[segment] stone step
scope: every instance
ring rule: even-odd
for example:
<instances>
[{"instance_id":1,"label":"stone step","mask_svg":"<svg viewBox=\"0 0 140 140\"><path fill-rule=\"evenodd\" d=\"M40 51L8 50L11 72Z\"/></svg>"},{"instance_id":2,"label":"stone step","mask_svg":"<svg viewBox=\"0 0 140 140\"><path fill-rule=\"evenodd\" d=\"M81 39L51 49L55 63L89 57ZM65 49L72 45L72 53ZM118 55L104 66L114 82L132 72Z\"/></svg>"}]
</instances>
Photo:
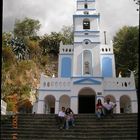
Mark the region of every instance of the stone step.
<instances>
[{"instance_id":1,"label":"stone step","mask_svg":"<svg viewBox=\"0 0 140 140\"><path fill-rule=\"evenodd\" d=\"M19 137L18 135L18 140L110 140L108 139L113 140L136 140L139 138L132 136L116 136L110 137L112 136L108 137L93 137L89 138L85 137L66 137L68 138L64 137L59 138L57 137L50 137L52 138L48 137L43 137L39 136L41 137L32 138L32 136L30 137L25 136L21 136ZM12 137L4 137L6 138L1 138L1 140L13 140Z\"/></svg>"},{"instance_id":2,"label":"stone step","mask_svg":"<svg viewBox=\"0 0 140 140\"><path fill-rule=\"evenodd\" d=\"M27 117L23 118L18 117L18 120L29 121L43 120L50 121L56 120L58 118L35 118L31 117L25 118ZM114 120L126 120L126 118L129 120L136 120L139 118L135 117L127 117L121 118L114 116L114 118L110 117L104 117L100 119L105 120L106 120L106 121L111 119ZM79 118L81 117L77 118L79 117L74 117L75 119L80 120L85 120L83 121L88 120L96 120L97 118L98 117L85 118L87 117L81 118L83 117ZM12 120L8 120L7 122L11 121Z\"/></svg>"},{"instance_id":3,"label":"stone step","mask_svg":"<svg viewBox=\"0 0 140 140\"><path fill-rule=\"evenodd\" d=\"M114 133L110 133L104 134L106 133L100 133L100 135L94 134L93 135L85 134L78 135L77 133L77 135L67 134L63 135L61 131L60 134L61 135L46 135L46 133L39 135L38 133L36 134L26 134L28 135L23 134L19 134L17 135L18 139L19 140L23 139L24 138L26 139L24 140L31 139L29 140L34 139L32 140L37 139L39 140L43 138L43 139L46 138L47 140L50 139L71 139L69 138L74 139L72 138L76 139L74 138L81 139L79 138L87 140L88 139L97 139L95 138L100 139L98 138L103 139L108 139L106 138L113 140L114 138L118 138L118 140L123 140L122 138L128 139L132 138L136 140L137 138L135 134L134 135L132 134L125 133L125 136L124 134L120 134L118 135L117 133L113 134ZM7 138L12 138L12 135L7 136L7 135L4 137L3 135L3 138Z\"/></svg>"},{"instance_id":4,"label":"stone step","mask_svg":"<svg viewBox=\"0 0 140 140\"><path fill-rule=\"evenodd\" d=\"M138 122L138 120L127 120L129 121L125 120L124 121L122 120L119 121L115 120L109 120L111 121L107 120L109 121L103 120L92 120L88 121L88 120L85 121L75 120L75 123L79 125L91 124L92 125L97 124L101 125L100 124L106 125L107 123L109 125L113 123L114 124L134 124L132 123L137 124ZM52 121L48 121L42 120L38 121L40 120L29 122L31 121L22 121L18 120L18 124L23 124L36 125L41 124L48 125L52 125L50 124L55 125L58 123L56 120ZM2 127L3 126L12 125L12 121L11 123L4 124L4 125L2 123Z\"/></svg>"},{"instance_id":5,"label":"stone step","mask_svg":"<svg viewBox=\"0 0 140 140\"><path fill-rule=\"evenodd\" d=\"M32 138L34 139L30 138L26 138L26 136L19 139L20 140L66 140L64 137L64 139L60 138L51 138L49 139L50 138L45 139L47 138ZM96 139L94 138L67 138L67 140L103 140L108 140L108 136L107 138L99 138L101 137L97 138L96 136ZM111 136L110 140L137 140L137 137L114 137L112 138ZM10 138L1 138L1 140L12 140L12 137L8 137Z\"/></svg>"},{"instance_id":6,"label":"stone step","mask_svg":"<svg viewBox=\"0 0 140 140\"><path fill-rule=\"evenodd\" d=\"M92 123L86 123L82 122L84 123L79 123L75 122L75 127L81 127L81 128L86 126L97 127L131 127L129 126L133 127L133 126L137 127L137 122L130 122L126 123L124 122L120 123L122 122L113 123L115 122L107 122L103 123L99 122L101 123L96 122ZM25 123L18 123L18 125L16 126L21 127L26 127L24 128L28 127L32 128L30 127L37 127L35 126L40 127L54 127L58 126L57 123L52 123L48 124L42 123L31 123L33 124ZM4 126L1 126L1 128L5 128L12 127L12 125L10 124L8 124Z\"/></svg>"},{"instance_id":7,"label":"stone step","mask_svg":"<svg viewBox=\"0 0 140 140\"><path fill-rule=\"evenodd\" d=\"M83 136L79 135L71 135L71 134L63 136L59 136L59 137L55 135L55 136L53 135L49 136L45 134L46 135L40 135L42 136L38 135L18 135L19 140L21 138L25 138L26 140L28 139L32 140L30 139L34 140L34 138L40 140L43 138L46 138L46 140L50 139L50 140L54 139L58 139L58 138L62 140L65 139L63 140L70 139L81 139L79 140L83 139L85 140L89 139L91 140L96 139L94 140L101 139L105 139L105 138L109 140L109 139L114 140L114 138L118 139L119 140L123 140L124 138L126 139L130 138L128 139L132 138L136 140L138 138L134 135L133 135L126 133L125 135L123 134L124 135L118 134L120 135L116 134L115 135L107 134L109 135L104 135L104 133L101 134L103 135L95 135L97 134L90 136L92 135L81 135Z\"/></svg>"},{"instance_id":8,"label":"stone step","mask_svg":"<svg viewBox=\"0 0 140 140\"><path fill-rule=\"evenodd\" d=\"M97 126L92 126L88 125L90 126L75 126L75 129L96 129L97 127ZM123 126L121 126L113 125L109 127L113 129L114 127L118 128L122 128L120 127L124 128L128 128L129 127L134 128L137 126L135 125L129 125L125 126L121 125ZM41 126L37 126L37 128L41 128L54 129L57 127L53 126L43 126L39 125ZM32 128L32 127L25 125L23 125L18 128L23 128L24 126L25 130L27 128ZM103 127L105 128L106 129L110 126L107 125ZM102 126L98 126L99 127L97 128L102 128ZM36 126L35 125L35 127L36 127Z\"/></svg>"},{"instance_id":9,"label":"stone step","mask_svg":"<svg viewBox=\"0 0 140 140\"><path fill-rule=\"evenodd\" d=\"M87 132L91 133L100 132L107 132L105 131L109 132L107 131L112 132L121 132L119 131L124 132L129 132L134 131L132 132L137 132L137 128L120 128L122 129L118 128L112 128L114 129L110 128L106 129L102 128L101 130L101 128L93 129L85 129L87 128L83 129L78 129L78 130L73 128L69 128L68 133L79 133L83 132L81 133ZM6 131L0 131L6 134L17 132L32 132L47 131L48 133L52 133L54 131L56 133L60 132L59 128L58 130L57 128L48 130L47 128L45 129L28 128L25 129L21 128L16 129L18 130L10 129ZM65 129L64 130L65 132Z\"/></svg>"},{"instance_id":10,"label":"stone step","mask_svg":"<svg viewBox=\"0 0 140 140\"><path fill-rule=\"evenodd\" d=\"M87 121L83 121L75 120L75 124L78 125L110 125L114 124L115 125L120 125L118 124L123 125L123 124L125 125L136 124L139 122L136 120L130 120L126 121L128 120L122 121L112 120L108 121L100 120ZM52 121L53 122L43 121L35 121L31 122L25 121L20 121L19 119L18 124L19 125L43 125L41 124L46 125L57 125L57 124L56 120ZM3 127L8 127L10 126L11 128L12 124L10 121L9 123L3 124L0 125Z\"/></svg>"},{"instance_id":11,"label":"stone step","mask_svg":"<svg viewBox=\"0 0 140 140\"><path fill-rule=\"evenodd\" d=\"M50 114L34 114L36 115L32 114L19 114L21 115L17 115L21 118L29 118L27 117L31 118L29 117L40 118L54 118L58 115ZM132 113L130 114L114 114L115 118L116 117L122 118L121 117L123 118L128 117L138 117L138 114L136 113ZM75 114L74 116L78 118L86 118L84 117L89 118L93 118L97 116L94 114Z\"/></svg>"},{"instance_id":12,"label":"stone step","mask_svg":"<svg viewBox=\"0 0 140 140\"><path fill-rule=\"evenodd\" d=\"M139 119L135 118L129 118L125 119L127 118L122 119L112 118L101 118L100 121L108 122L111 121L117 121L115 122L120 121L126 121L124 122L129 121L136 121ZM41 121L44 122L42 121L47 122L53 122L57 120L55 119L46 119L48 118L44 119L22 119L18 118L18 121L23 122L35 122L39 121L39 122ZM75 120L81 122L79 121L84 122L86 121L87 122L91 121L89 122L98 121L98 118L85 119L79 118L75 118ZM9 121L6 123L10 123L10 121Z\"/></svg>"},{"instance_id":13,"label":"stone step","mask_svg":"<svg viewBox=\"0 0 140 140\"><path fill-rule=\"evenodd\" d=\"M53 121L57 119L58 118L25 118L21 119L23 118L18 118L18 120L23 121L35 121L39 120L42 121L40 120L45 121L45 120L48 121ZM123 120L121 121L125 121L127 119L125 118L119 118L113 117L115 118L110 117L106 118L102 118L100 119L104 121L105 120L106 121L115 120L118 121L116 120L120 121ZM86 121L86 120L91 121L99 119L97 117L95 118L75 118L75 120ZM128 120L138 120L138 118L134 118L134 117L129 118L127 117ZM7 122L9 122L8 120Z\"/></svg>"}]
</instances>

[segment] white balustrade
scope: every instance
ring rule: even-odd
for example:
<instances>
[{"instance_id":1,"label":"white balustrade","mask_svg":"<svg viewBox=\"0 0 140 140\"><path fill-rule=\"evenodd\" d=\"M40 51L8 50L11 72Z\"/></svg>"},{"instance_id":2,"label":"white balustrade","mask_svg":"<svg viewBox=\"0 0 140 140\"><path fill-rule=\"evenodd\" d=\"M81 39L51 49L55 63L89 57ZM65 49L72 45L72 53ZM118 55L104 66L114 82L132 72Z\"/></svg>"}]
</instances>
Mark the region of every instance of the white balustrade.
<instances>
[{"instance_id":1,"label":"white balustrade","mask_svg":"<svg viewBox=\"0 0 140 140\"><path fill-rule=\"evenodd\" d=\"M71 88L71 82L70 78L49 78L44 76L44 78L43 76L40 84L40 88L42 89L51 90L57 90L55 89L62 90L70 90Z\"/></svg>"},{"instance_id":2,"label":"white balustrade","mask_svg":"<svg viewBox=\"0 0 140 140\"><path fill-rule=\"evenodd\" d=\"M74 50L74 49L73 45L63 45L61 44L60 48L59 52L60 50L60 54L67 53L68 54L72 54Z\"/></svg>"},{"instance_id":3,"label":"white balustrade","mask_svg":"<svg viewBox=\"0 0 140 140\"><path fill-rule=\"evenodd\" d=\"M130 89L135 89L135 83L133 79L134 78L104 78L104 83L103 83L105 91L107 89L113 89L111 90L116 89L122 90L123 88L124 90L127 89L125 90Z\"/></svg>"}]
</instances>

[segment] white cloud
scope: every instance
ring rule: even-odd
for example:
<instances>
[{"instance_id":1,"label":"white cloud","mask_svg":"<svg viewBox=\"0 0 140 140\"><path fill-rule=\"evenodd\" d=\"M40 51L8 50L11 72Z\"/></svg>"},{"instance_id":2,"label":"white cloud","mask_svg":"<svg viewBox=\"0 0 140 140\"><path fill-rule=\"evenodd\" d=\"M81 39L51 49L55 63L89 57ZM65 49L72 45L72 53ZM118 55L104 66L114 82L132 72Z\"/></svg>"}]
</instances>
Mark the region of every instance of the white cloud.
<instances>
[{"instance_id":1,"label":"white cloud","mask_svg":"<svg viewBox=\"0 0 140 140\"><path fill-rule=\"evenodd\" d=\"M49 32L55 31L59 31L62 27L64 25L68 26L72 25L73 21L72 15L73 15L76 9L76 0L4 0L3 3L3 30L6 31L10 31L12 30L14 25L15 19L20 18L28 17L32 18L37 19L41 22L42 25L40 30L40 34L51 33ZM129 25L134 26L139 24L139 14L136 10L137 7L133 0L96 0L96 3L97 9L101 16L101 26L100 26L103 33L104 30L107 31L108 39L112 38L112 37L118 29L125 25Z\"/></svg>"}]
</instances>

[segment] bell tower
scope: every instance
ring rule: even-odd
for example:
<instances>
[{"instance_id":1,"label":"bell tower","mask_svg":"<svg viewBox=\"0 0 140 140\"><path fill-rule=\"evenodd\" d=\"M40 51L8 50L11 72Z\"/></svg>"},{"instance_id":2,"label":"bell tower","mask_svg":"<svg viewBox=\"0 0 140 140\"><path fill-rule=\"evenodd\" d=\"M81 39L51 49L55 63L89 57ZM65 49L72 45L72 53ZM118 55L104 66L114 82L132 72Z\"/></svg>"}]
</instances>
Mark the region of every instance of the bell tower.
<instances>
[{"instance_id":1,"label":"bell tower","mask_svg":"<svg viewBox=\"0 0 140 140\"><path fill-rule=\"evenodd\" d=\"M73 15L74 35L74 45L73 64L73 76L101 76L100 63L100 30L99 26L100 18L100 14L96 12L95 0L77 0L77 8L75 14Z\"/></svg>"}]
</instances>

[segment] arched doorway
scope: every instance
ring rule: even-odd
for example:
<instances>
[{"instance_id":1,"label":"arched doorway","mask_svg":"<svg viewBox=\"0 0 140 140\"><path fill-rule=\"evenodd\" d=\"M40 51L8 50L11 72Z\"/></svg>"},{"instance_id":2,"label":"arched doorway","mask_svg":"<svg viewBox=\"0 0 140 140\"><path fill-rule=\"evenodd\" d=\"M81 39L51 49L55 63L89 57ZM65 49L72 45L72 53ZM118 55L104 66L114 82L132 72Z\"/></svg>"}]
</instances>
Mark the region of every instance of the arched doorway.
<instances>
[{"instance_id":1,"label":"arched doorway","mask_svg":"<svg viewBox=\"0 0 140 140\"><path fill-rule=\"evenodd\" d=\"M110 101L114 103L116 103L116 101L115 97L111 95L108 95L104 97L104 101L106 102L106 99L109 98L110 98ZM116 112L116 106L113 111L115 114Z\"/></svg>"},{"instance_id":2,"label":"arched doorway","mask_svg":"<svg viewBox=\"0 0 140 140\"><path fill-rule=\"evenodd\" d=\"M59 109L60 111L62 107L68 108L69 106L70 108L70 97L67 95L63 95L60 97L59 104Z\"/></svg>"},{"instance_id":3,"label":"arched doorway","mask_svg":"<svg viewBox=\"0 0 140 140\"><path fill-rule=\"evenodd\" d=\"M81 90L80 91L78 95L78 113L95 113L95 92L90 88L84 88Z\"/></svg>"},{"instance_id":4,"label":"arched doorway","mask_svg":"<svg viewBox=\"0 0 140 140\"><path fill-rule=\"evenodd\" d=\"M49 95L45 97L44 111L45 114L53 114L55 111L55 97L51 95Z\"/></svg>"},{"instance_id":5,"label":"arched doorway","mask_svg":"<svg viewBox=\"0 0 140 140\"><path fill-rule=\"evenodd\" d=\"M131 102L130 98L126 95L124 95L120 97L120 113L131 113L132 112L131 107Z\"/></svg>"}]
</instances>

